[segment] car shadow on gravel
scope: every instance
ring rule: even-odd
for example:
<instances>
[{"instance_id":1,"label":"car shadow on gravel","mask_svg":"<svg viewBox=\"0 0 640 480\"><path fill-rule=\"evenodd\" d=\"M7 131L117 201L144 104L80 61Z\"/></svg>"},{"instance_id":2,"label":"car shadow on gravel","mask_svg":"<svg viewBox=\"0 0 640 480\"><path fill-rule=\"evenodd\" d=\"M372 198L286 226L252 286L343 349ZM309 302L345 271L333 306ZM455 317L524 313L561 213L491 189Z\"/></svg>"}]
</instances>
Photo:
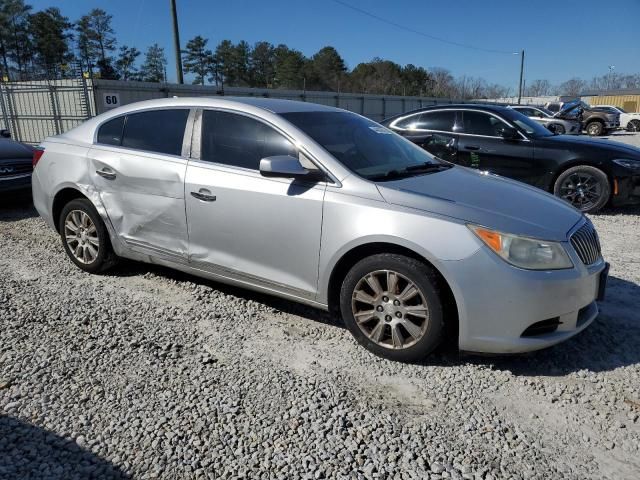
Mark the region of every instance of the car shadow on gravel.
<instances>
[{"instance_id":1,"label":"car shadow on gravel","mask_svg":"<svg viewBox=\"0 0 640 480\"><path fill-rule=\"evenodd\" d=\"M64 438L56 434L13 417L0 415L0 478L23 479L38 479L42 478L55 479L84 478L125 479L132 478L112 463L79 446L75 441Z\"/></svg>"},{"instance_id":2,"label":"car shadow on gravel","mask_svg":"<svg viewBox=\"0 0 640 480\"><path fill-rule=\"evenodd\" d=\"M40 216L33 205L32 200L30 195L12 196L0 195L0 222L10 222L17 221Z\"/></svg>"},{"instance_id":3,"label":"car shadow on gravel","mask_svg":"<svg viewBox=\"0 0 640 480\"><path fill-rule=\"evenodd\" d=\"M485 358L473 359L471 363L491 363L494 369L509 371L515 375L532 376L536 375L561 376L581 371L602 372L614 370L618 368L640 364L640 316L637 304L640 297L640 285L615 277L608 277L606 300L599 305L601 311L599 317L581 333L563 343L547 349L523 355Z\"/></svg>"},{"instance_id":4,"label":"car shadow on gravel","mask_svg":"<svg viewBox=\"0 0 640 480\"><path fill-rule=\"evenodd\" d=\"M346 328L340 319L325 311L292 301L243 288L225 284L179 271L171 268L158 265L148 264L128 260L124 260L104 274L106 275L119 277L140 276L149 273L164 277L179 282L187 282L208 287L227 295L231 295L244 300L258 302L280 312L297 316L335 327Z\"/></svg>"}]
</instances>

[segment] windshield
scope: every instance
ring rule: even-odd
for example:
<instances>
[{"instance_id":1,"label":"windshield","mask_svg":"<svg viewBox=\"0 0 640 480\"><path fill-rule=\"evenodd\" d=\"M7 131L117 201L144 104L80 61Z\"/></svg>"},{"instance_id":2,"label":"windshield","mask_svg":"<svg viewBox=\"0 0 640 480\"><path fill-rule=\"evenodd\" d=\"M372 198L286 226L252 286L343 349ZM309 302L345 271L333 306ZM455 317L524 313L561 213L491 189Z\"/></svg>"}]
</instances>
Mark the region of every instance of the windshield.
<instances>
[{"instance_id":1,"label":"windshield","mask_svg":"<svg viewBox=\"0 0 640 480\"><path fill-rule=\"evenodd\" d=\"M534 137L544 137L553 136L554 134L537 122L517 111L513 109L504 109L502 113L506 119L512 122L529 136Z\"/></svg>"},{"instance_id":2,"label":"windshield","mask_svg":"<svg viewBox=\"0 0 640 480\"><path fill-rule=\"evenodd\" d=\"M307 134L350 170L367 179L376 180L386 177L408 176L421 174L420 168L448 165L431 155L421 148L388 129L370 120L349 112L290 112L279 114Z\"/></svg>"},{"instance_id":3,"label":"windshield","mask_svg":"<svg viewBox=\"0 0 640 480\"><path fill-rule=\"evenodd\" d=\"M551 117L555 114L553 112L543 107L535 107L539 110L546 114L547 116Z\"/></svg>"}]
</instances>

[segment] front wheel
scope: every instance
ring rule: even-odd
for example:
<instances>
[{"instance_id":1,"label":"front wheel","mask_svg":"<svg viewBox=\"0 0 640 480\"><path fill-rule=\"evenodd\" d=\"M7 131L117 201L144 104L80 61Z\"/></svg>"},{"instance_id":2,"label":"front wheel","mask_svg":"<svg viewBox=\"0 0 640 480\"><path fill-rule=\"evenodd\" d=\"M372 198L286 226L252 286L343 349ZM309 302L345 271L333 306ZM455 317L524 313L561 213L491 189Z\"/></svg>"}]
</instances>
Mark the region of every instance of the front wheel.
<instances>
[{"instance_id":1,"label":"front wheel","mask_svg":"<svg viewBox=\"0 0 640 480\"><path fill-rule=\"evenodd\" d=\"M59 229L65 251L74 264L83 270L92 273L97 273L106 269L114 263L116 258L112 250L107 230L95 208L88 199L75 199L66 204L62 210L59 220Z\"/></svg>"},{"instance_id":2,"label":"front wheel","mask_svg":"<svg viewBox=\"0 0 640 480\"><path fill-rule=\"evenodd\" d=\"M627 125L627 130L631 132L639 132L640 130L640 120L634 120L636 119L629 121L629 123Z\"/></svg>"},{"instance_id":3,"label":"front wheel","mask_svg":"<svg viewBox=\"0 0 640 480\"><path fill-rule=\"evenodd\" d=\"M396 361L413 362L424 359L441 343L444 329L443 311L435 274L429 266L415 259L396 254L377 254L359 261L350 269L343 282L340 294L340 306L342 316L347 326L358 342L376 355Z\"/></svg>"},{"instance_id":4,"label":"front wheel","mask_svg":"<svg viewBox=\"0 0 640 480\"><path fill-rule=\"evenodd\" d=\"M604 207L608 201L611 193L610 184L607 176L604 172L597 168L585 165L570 168L559 175L554 185L554 195L558 196L571 204L579 210L585 213L594 213Z\"/></svg>"},{"instance_id":5,"label":"front wheel","mask_svg":"<svg viewBox=\"0 0 640 480\"><path fill-rule=\"evenodd\" d=\"M602 135L604 131L604 127L602 123L598 121L593 121L595 122L590 122L586 127L587 134L591 136L598 136Z\"/></svg>"},{"instance_id":6,"label":"front wheel","mask_svg":"<svg viewBox=\"0 0 640 480\"><path fill-rule=\"evenodd\" d=\"M555 124L554 127L554 132L557 134L565 134L566 132L566 131L563 125L559 124Z\"/></svg>"}]
</instances>

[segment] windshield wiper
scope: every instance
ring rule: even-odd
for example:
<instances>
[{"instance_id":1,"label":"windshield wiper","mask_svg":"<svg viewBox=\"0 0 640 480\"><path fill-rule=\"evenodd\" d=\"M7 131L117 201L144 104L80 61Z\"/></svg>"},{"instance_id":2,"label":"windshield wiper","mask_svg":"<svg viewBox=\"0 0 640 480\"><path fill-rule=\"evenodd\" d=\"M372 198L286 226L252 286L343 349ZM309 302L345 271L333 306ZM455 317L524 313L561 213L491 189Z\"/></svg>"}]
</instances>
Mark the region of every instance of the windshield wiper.
<instances>
[{"instance_id":1,"label":"windshield wiper","mask_svg":"<svg viewBox=\"0 0 640 480\"><path fill-rule=\"evenodd\" d=\"M453 164L437 163L433 163L427 162L423 164L412 165L405 168L405 171L410 172L417 172L415 171L427 172L447 169L452 168Z\"/></svg>"},{"instance_id":2,"label":"windshield wiper","mask_svg":"<svg viewBox=\"0 0 640 480\"><path fill-rule=\"evenodd\" d=\"M426 173L449 169L454 166L451 164L440 164L425 162L424 164L412 165L400 170L394 169L381 174L368 177L369 180L376 181L380 181L403 178L411 176L417 173Z\"/></svg>"}]
</instances>

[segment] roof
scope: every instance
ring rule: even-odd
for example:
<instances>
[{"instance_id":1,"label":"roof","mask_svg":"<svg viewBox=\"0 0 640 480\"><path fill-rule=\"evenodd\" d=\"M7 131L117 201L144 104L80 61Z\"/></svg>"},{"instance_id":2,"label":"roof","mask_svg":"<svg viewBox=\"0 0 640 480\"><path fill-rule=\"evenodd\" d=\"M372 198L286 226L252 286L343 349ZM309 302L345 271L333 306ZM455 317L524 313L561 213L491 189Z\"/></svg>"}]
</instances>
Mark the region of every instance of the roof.
<instances>
[{"instance_id":1,"label":"roof","mask_svg":"<svg viewBox=\"0 0 640 480\"><path fill-rule=\"evenodd\" d=\"M600 90L592 90L584 92L580 94L581 97L590 96L609 96L632 95L640 95L640 89L636 88L624 88L620 89Z\"/></svg>"},{"instance_id":2,"label":"roof","mask_svg":"<svg viewBox=\"0 0 640 480\"><path fill-rule=\"evenodd\" d=\"M467 109L471 108L473 109L497 112L501 112L507 109L507 106L483 103L466 103L464 104L439 104L421 108L399 114L382 121L385 122L408 115L425 111L447 109Z\"/></svg>"}]
</instances>

